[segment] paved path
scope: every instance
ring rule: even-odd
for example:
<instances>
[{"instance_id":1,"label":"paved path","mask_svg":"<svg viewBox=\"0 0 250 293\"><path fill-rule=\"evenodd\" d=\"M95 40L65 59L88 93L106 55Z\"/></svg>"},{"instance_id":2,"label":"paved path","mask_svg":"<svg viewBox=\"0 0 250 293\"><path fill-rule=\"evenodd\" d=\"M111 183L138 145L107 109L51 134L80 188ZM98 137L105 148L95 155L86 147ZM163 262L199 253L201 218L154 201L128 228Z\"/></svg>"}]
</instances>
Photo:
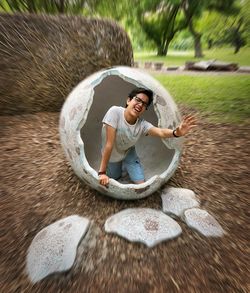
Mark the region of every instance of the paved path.
<instances>
[{"instance_id":1,"label":"paved path","mask_svg":"<svg viewBox=\"0 0 250 293\"><path fill-rule=\"evenodd\" d=\"M166 70L157 71L155 70L150 70L149 72L152 74L158 74L177 75L182 75L201 76L222 76L220 75L228 76L239 75L243 75L250 74L250 72L241 72L235 71L231 72L223 71L198 71L174 70L170 70L172 71Z\"/></svg>"},{"instance_id":2,"label":"paved path","mask_svg":"<svg viewBox=\"0 0 250 293\"><path fill-rule=\"evenodd\" d=\"M221 75L230 75L228 76L237 75L243 75L250 74L250 66L246 66L238 67L240 68L236 71L213 71L207 70L209 71L189 70L184 70L184 66L177 67L179 68L175 70L174 69L170 70L166 68L168 67L164 67L160 70L156 70L153 68L147 69L149 68L144 68L142 64L137 68L145 70L151 73L152 74L159 74L178 75L204 75L204 76L211 75L216 75L214 76ZM170 66L174 68L176 66Z\"/></svg>"}]
</instances>

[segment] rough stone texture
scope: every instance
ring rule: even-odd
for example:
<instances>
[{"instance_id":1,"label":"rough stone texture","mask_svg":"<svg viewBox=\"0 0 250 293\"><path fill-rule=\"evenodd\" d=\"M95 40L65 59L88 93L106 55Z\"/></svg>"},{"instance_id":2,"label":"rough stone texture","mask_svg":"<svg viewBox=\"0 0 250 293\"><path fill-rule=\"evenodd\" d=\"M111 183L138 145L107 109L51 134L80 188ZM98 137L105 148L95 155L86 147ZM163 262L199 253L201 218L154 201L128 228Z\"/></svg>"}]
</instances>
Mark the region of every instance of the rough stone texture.
<instances>
[{"instance_id":1,"label":"rough stone texture","mask_svg":"<svg viewBox=\"0 0 250 293\"><path fill-rule=\"evenodd\" d=\"M152 247L161 242L165 240L171 239L176 237L181 234L182 230L178 223L171 218L160 211L155 210L146 208L135 208L133 209L126 209L112 216L106 220L105 225L105 232L111 232L116 233L130 241L135 242L141 242L147 245L148 247Z\"/></svg>"},{"instance_id":2,"label":"rough stone texture","mask_svg":"<svg viewBox=\"0 0 250 293\"><path fill-rule=\"evenodd\" d=\"M218 222L216 221L214 217L210 215L207 211L198 208L194 208L188 210L184 212L184 219L188 226L195 229L196 230L205 236L210 237L208 236L217 237L223 236L224 232L222 228Z\"/></svg>"},{"instance_id":3,"label":"rough stone texture","mask_svg":"<svg viewBox=\"0 0 250 293\"><path fill-rule=\"evenodd\" d=\"M199 207L199 202L196 197L194 192L192 190L183 188L168 187L163 190L161 195L163 208L163 212L172 215L180 217L182 216L185 210L195 207Z\"/></svg>"},{"instance_id":4,"label":"rough stone texture","mask_svg":"<svg viewBox=\"0 0 250 293\"><path fill-rule=\"evenodd\" d=\"M154 100L153 105L146 114L144 118L151 122L152 115L155 119L153 124L165 128L175 129L180 122L180 115L177 106L172 98L165 88L155 79L145 72L137 69L123 66L120 66L97 72L79 83L70 94L65 102L60 115L60 135L62 146L67 158L78 177L93 188L104 194L121 199L136 199L143 198L151 194L170 179L177 168L180 160L182 147L183 138L172 138L164 139L145 137L140 140L136 145L139 157L146 161L142 161L146 173L148 174L146 182L142 184L121 184L112 178L109 182L109 188L100 185L97 172L100 165L101 153L101 120L109 108L114 105L124 105L127 96L131 89L137 87L143 87L150 88L154 93ZM153 162L148 153L155 157Z\"/></svg>"},{"instance_id":5,"label":"rough stone texture","mask_svg":"<svg viewBox=\"0 0 250 293\"><path fill-rule=\"evenodd\" d=\"M89 226L89 219L73 215L58 221L46 227L37 234L33 240L29 248L27 258L27 271L30 279L34 284L52 273L65 271L71 268L75 259L77 247L81 239L85 234Z\"/></svg>"}]
</instances>

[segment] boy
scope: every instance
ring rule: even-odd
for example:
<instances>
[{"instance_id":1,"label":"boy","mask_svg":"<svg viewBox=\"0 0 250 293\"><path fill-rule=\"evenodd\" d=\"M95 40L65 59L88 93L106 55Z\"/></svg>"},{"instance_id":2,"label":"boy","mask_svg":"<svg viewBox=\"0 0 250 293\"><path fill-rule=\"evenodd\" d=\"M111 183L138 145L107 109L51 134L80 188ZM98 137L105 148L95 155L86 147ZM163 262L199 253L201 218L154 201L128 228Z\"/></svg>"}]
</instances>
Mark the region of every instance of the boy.
<instances>
[{"instance_id":1,"label":"boy","mask_svg":"<svg viewBox=\"0 0 250 293\"><path fill-rule=\"evenodd\" d=\"M151 124L140 117L150 105L153 99L153 92L150 90L142 88L135 88L128 96L125 108L114 106L110 108L103 119L102 138L102 158L98 174L100 184L104 185L108 185L109 181L109 177L118 180L121 176L123 166L126 169L132 182L138 184L145 182L144 172L140 160L136 154L135 145L141 135L148 135L157 136L161 138L179 137L188 133L191 128L195 127L196 119L190 115L184 118L180 125L175 130L156 127Z\"/></svg>"}]
</instances>

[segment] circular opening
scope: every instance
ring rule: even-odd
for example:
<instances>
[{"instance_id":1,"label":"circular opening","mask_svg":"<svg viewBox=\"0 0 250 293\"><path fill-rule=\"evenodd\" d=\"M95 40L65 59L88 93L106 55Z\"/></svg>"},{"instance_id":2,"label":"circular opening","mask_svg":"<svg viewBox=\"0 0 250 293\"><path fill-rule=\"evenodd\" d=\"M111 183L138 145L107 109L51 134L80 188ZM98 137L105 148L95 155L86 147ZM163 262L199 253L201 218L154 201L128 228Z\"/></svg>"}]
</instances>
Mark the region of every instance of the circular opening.
<instances>
[{"instance_id":1,"label":"circular opening","mask_svg":"<svg viewBox=\"0 0 250 293\"><path fill-rule=\"evenodd\" d=\"M125 107L127 96L132 89L139 86L144 87L146 86L135 81L128 81L117 75L108 75L98 84L94 88L94 92L93 101L88 113L86 121L80 132L84 145L84 150L86 158L90 166L97 172L99 168L101 159L101 139L102 119L111 106L120 106ZM159 175L166 171L171 163L176 150L167 148L160 138L145 136L138 141L136 145L136 150L144 169L146 180L148 180L155 175ZM155 105L152 104L146 112L141 117L150 122L155 126L158 126L158 119L154 109ZM123 184L131 183L127 175L119 180L118 181Z\"/></svg>"}]
</instances>

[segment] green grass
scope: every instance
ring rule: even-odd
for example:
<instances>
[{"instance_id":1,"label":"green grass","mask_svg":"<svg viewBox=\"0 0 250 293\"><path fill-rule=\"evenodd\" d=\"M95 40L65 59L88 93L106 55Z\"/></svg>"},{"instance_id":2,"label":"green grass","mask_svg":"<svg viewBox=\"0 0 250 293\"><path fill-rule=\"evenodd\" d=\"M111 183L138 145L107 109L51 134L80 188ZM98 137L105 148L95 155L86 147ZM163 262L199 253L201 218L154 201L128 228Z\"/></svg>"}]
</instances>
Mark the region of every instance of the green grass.
<instances>
[{"instance_id":1,"label":"green grass","mask_svg":"<svg viewBox=\"0 0 250 293\"><path fill-rule=\"evenodd\" d=\"M135 61L143 62L147 61L160 62L164 62L164 66L171 66L175 65L179 66L184 65L186 61L192 61L207 60L216 59L221 61L237 63L241 66L250 66L250 48L245 47L241 49L239 53L233 55L233 48L229 48L217 49L219 48L204 51L205 56L203 58L199 59L193 57L194 53L193 51L170 51L166 57L161 57L157 56L155 52L135 52Z\"/></svg>"},{"instance_id":2,"label":"green grass","mask_svg":"<svg viewBox=\"0 0 250 293\"><path fill-rule=\"evenodd\" d=\"M250 119L250 75L239 75L227 76L223 75L209 76L169 75L159 74L155 74L154 77L161 82L161 83L170 93L176 102L188 105L195 108L204 113L209 113L210 119L212 121L231 123L249 123Z\"/></svg>"}]
</instances>

